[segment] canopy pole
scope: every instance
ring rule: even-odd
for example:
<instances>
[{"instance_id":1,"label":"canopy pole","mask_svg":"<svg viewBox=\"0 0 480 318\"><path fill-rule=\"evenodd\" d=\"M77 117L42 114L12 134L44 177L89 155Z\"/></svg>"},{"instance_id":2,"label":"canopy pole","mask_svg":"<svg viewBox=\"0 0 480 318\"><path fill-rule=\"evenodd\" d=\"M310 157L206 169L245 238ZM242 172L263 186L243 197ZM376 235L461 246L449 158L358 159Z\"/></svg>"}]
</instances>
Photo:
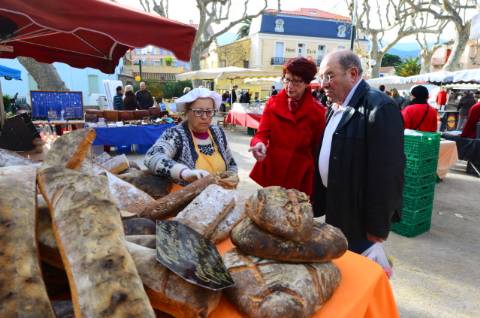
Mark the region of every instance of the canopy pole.
<instances>
[{"instance_id":1,"label":"canopy pole","mask_svg":"<svg viewBox=\"0 0 480 318\"><path fill-rule=\"evenodd\" d=\"M6 117L5 112L3 100L3 95L2 91L1 82L0 83L0 129L2 129L3 128Z\"/></svg>"}]
</instances>

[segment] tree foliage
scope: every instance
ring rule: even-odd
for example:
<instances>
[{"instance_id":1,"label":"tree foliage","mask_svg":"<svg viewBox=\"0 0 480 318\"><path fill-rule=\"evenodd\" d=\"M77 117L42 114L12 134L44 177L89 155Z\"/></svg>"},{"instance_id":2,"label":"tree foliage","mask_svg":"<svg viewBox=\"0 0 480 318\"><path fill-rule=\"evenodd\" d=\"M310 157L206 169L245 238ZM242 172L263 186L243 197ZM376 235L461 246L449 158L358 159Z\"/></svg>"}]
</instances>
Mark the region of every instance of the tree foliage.
<instances>
[{"instance_id":1,"label":"tree foliage","mask_svg":"<svg viewBox=\"0 0 480 318\"><path fill-rule=\"evenodd\" d=\"M400 56L392 54L386 53L385 53L384 57L383 57L381 65L382 67L393 66L397 66L397 65L402 63L402 60Z\"/></svg>"},{"instance_id":2,"label":"tree foliage","mask_svg":"<svg viewBox=\"0 0 480 318\"><path fill-rule=\"evenodd\" d=\"M420 64L418 56L417 58L408 58L404 60L404 62L395 67L395 71L396 75L406 77L419 74L421 69L421 65Z\"/></svg>"}]
</instances>

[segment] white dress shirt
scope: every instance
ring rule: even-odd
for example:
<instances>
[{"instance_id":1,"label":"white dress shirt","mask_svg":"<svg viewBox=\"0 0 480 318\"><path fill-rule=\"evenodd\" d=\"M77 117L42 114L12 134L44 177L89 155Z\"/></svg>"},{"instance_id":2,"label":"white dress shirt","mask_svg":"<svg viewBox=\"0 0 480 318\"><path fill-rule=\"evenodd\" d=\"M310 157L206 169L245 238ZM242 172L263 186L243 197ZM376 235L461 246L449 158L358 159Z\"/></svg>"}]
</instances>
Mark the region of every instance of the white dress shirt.
<instances>
[{"instance_id":1,"label":"white dress shirt","mask_svg":"<svg viewBox=\"0 0 480 318\"><path fill-rule=\"evenodd\" d=\"M319 170L323 185L326 187L328 186L328 181L329 163L331 150L332 138L339 124L344 112L354 93L360 82L360 79L350 91L342 105L334 104L332 106L333 113L330 118L329 122L328 122L324 132L322 144L318 162L319 166Z\"/></svg>"}]
</instances>

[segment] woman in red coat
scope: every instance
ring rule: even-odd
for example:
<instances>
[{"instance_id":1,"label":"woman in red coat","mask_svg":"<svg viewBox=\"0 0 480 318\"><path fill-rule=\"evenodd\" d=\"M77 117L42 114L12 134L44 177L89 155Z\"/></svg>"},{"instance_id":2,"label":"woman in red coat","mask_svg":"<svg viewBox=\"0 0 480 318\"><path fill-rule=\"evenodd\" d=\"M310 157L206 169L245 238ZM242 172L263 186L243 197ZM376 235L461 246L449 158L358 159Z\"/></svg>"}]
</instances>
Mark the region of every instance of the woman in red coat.
<instances>
[{"instance_id":1,"label":"woman in red coat","mask_svg":"<svg viewBox=\"0 0 480 318\"><path fill-rule=\"evenodd\" d=\"M313 190L314 168L314 158L317 153L322 134L325 126L325 108L315 100L310 92L309 83L313 80L317 70L316 66L312 61L299 57L289 61L283 68L283 82L285 86L278 94L270 97L265 107L257 132L251 141L251 146L250 150L257 161L249 176L260 185L265 187L275 185L287 188L293 188L311 195Z\"/></svg>"},{"instance_id":2,"label":"woman in red coat","mask_svg":"<svg viewBox=\"0 0 480 318\"><path fill-rule=\"evenodd\" d=\"M429 95L428 89L425 86L419 85L414 87L411 92L414 98L410 104L402 110L402 114L404 122L405 129L410 129L422 131L427 132L436 132L438 125L438 115L436 110L432 107L427 102Z\"/></svg>"}]
</instances>

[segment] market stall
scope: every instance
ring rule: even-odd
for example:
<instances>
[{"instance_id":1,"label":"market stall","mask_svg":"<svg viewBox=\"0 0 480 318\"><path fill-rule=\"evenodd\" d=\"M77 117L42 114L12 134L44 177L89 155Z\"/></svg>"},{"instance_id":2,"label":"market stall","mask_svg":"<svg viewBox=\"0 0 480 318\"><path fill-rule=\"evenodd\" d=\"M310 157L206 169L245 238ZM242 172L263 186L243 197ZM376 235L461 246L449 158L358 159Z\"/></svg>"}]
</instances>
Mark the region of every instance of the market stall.
<instances>
[{"instance_id":1,"label":"market stall","mask_svg":"<svg viewBox=\"0 0 480 318\"><path fill-rule=\"evenodd\" d=\"M225 120L225 123L233 125L236 125L253 129L258 129L260 122L262 116L260 112L261 111L258 107L250 108L248 104L234 103L231 110L228 113Z\"/></svg>"},{"instance_id":2,"label":"market stall","mask_svg":"<svg viewBox=\"0 0 480 318\"><path fill-rule=\"evenodd\" d=\"M379 265L364 257L354 253L348 252L344 256L334 261L340 270L342 276L342 280L339 286L330 300L319 310L311 317L316 318L327 318L334 317L338 318L357 317L379 318L388 317L390 318L399 317L399 314L388 278ZM209 317L214 318L221 318L225 317L234 318L246 318L223 296L220 304ZM226 241L217 246L222 254L234 247L230 241Z\"/></svg>"},{"instance_id":3,"label":"market stall","mask_svg":"<svg viewBox=\"0 0 480 318\"><path fill-rule=\"evenodd\" d=\"M446 176L450 168L458 161L457 146L454 141L446 140L441 140L440 143L439 155L437 169L437 176L443 180Z\"/></svg>"}]
</instances>

